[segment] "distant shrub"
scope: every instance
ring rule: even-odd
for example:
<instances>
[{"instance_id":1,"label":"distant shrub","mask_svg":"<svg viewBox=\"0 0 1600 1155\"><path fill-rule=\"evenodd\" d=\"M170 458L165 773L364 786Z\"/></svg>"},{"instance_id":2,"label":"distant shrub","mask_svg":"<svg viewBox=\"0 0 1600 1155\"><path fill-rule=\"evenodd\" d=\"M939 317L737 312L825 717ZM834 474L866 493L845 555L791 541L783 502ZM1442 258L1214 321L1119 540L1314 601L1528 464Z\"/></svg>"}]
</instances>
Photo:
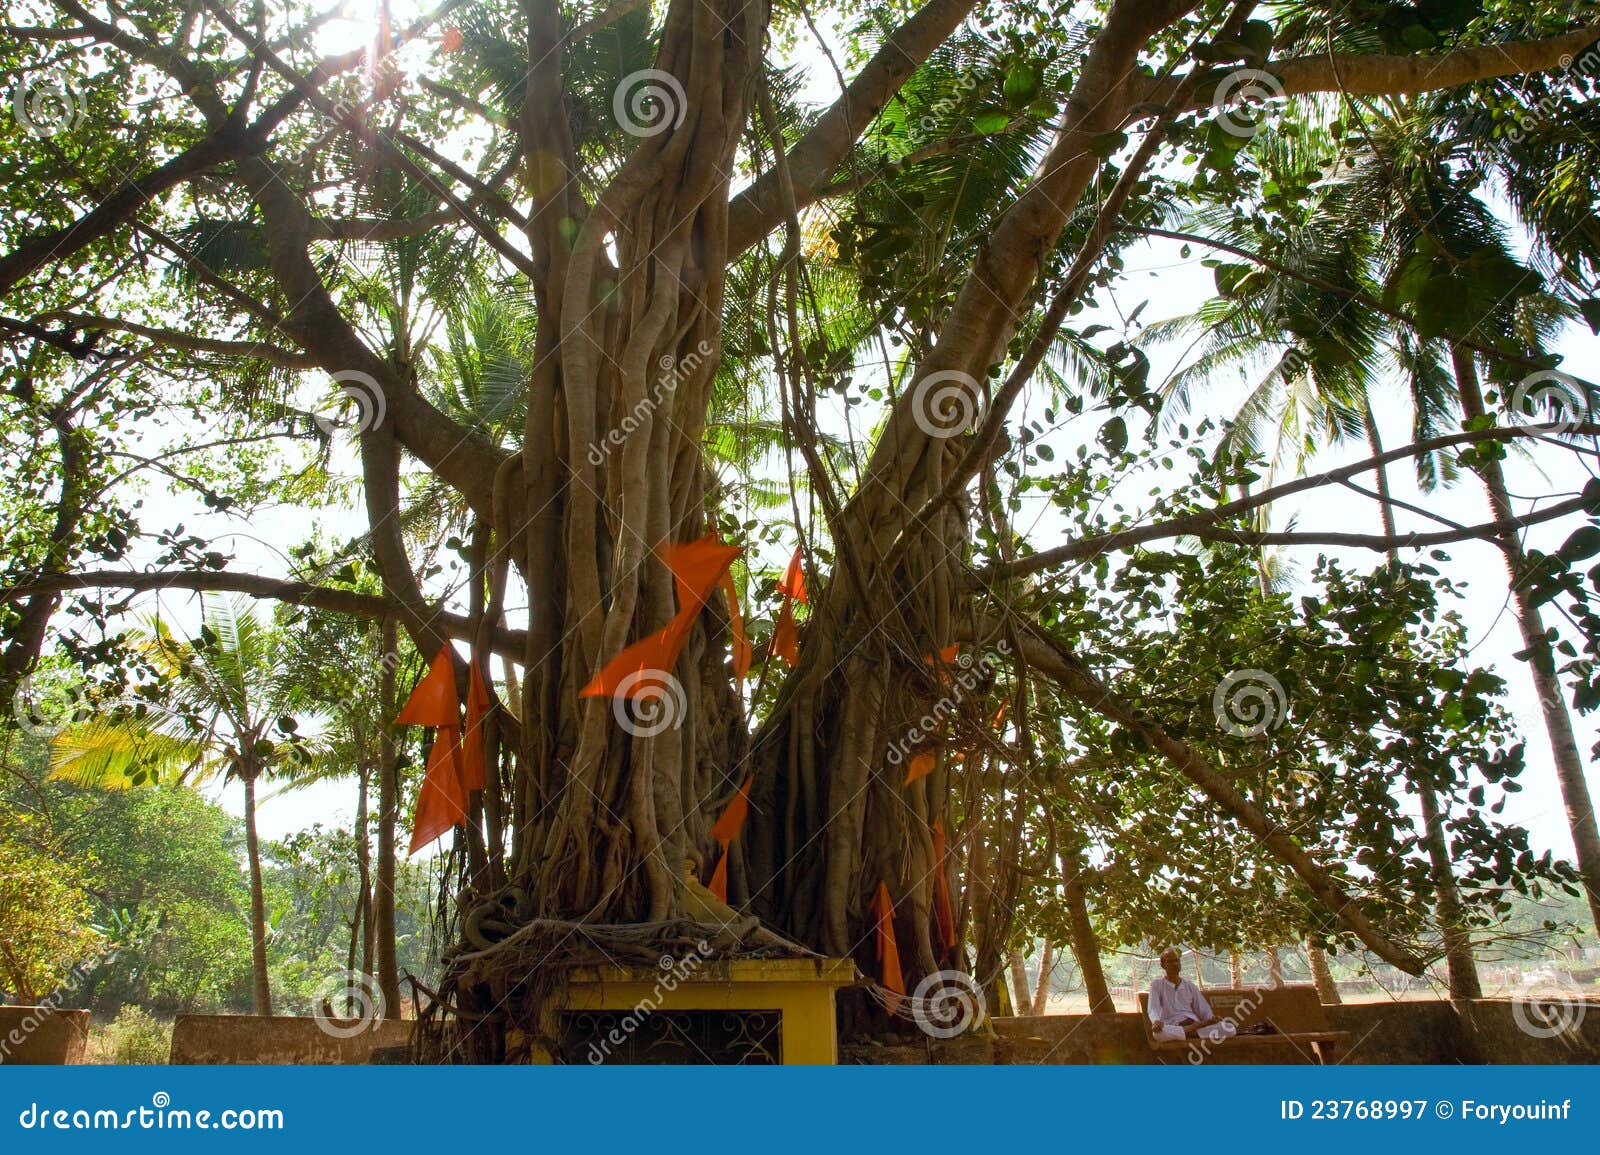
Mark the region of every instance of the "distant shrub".
<instances>
[{"instance_id":1,"label":"distant shrub","mask_svg":"<svg viewBox=\"0 0 1600 1155\"><path fill-rule=\"evenodd\" d=\"M166 1064L170 1054L170 1028L140 1007L130 1005L122 1008L107 1030L110 1042L110 1061L116 1064L129 1065Z\"/></svg>"}]
</instances>

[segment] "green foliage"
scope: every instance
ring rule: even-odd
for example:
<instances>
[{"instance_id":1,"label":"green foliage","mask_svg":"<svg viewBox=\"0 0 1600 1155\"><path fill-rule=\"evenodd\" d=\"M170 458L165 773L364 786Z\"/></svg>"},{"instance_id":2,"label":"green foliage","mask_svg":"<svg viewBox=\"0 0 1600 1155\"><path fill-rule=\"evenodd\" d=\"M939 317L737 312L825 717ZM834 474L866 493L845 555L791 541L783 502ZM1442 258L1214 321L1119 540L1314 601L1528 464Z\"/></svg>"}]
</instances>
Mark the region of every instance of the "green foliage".
<instances>
[{"instance_id":1,"label":"green foliage","mask_svg":"<svg viewBox=\"0 0 1600 1155\"><path fill-rule=\"evenodd\" d=\"M119 1065L159 1065L167 1063L171 1052L171 1028L140 1007L126 1005L105 1029L110 1046L110 1061Z\"/></svg>"},{"instance_id":2,"label":"green foliage","mask_svg":"<svg viewBox=\"0 0 1600 1155\"><path fill-rule=\"evenodd\" d=\"M102 934L93 926L88 888L89 859L74 855L62 856L51 852L48 828L32 815L7 816L0 811L0 990L12 1001L31 1005L57 988L77 965L91 962L102 946Z\"/></svg>"}]
</instances>

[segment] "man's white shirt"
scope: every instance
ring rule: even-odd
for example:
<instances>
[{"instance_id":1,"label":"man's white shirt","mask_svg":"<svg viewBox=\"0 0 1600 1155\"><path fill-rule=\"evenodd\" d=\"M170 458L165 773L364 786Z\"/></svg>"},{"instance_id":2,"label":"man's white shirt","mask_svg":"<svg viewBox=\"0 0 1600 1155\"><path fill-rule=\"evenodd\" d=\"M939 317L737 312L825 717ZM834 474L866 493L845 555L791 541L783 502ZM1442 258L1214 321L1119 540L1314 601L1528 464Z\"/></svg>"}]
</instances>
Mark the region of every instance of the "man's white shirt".
<instances>
[{"instance_id":1,"label":"man's white shirt","mask_svg":"<svg viewBox=\"0 0 1600 1155\"><path fill-rule=\"evenodd\" d=\"M1197 985L1187 979L1181 979L1176 986L1163 976L1153 982L1149 995L1149 1016L1152 1023L1158 1021L1167 1024L1182 1024L1192 1022L1203 1022L1213 1017L1213 1012Z\"/></svg>"}]
</instances>

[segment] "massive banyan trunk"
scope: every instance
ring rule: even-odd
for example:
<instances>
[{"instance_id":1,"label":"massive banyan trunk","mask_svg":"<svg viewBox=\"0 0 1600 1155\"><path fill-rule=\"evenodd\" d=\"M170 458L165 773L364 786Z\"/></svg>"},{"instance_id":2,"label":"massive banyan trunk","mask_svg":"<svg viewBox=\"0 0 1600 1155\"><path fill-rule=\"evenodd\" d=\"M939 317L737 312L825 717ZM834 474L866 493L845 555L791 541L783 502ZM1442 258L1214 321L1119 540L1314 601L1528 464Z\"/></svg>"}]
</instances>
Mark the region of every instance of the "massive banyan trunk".
<instances>
[{"instance_id":1,"label":"massive banyan trunk","mask_svg":"<svg viewBox=\"0 0 1600 1155\"><path fill-rule=\"evenodd\" d=\"M524 446L496 478L495 538L528 583L530 604L519 762L507 811L512 837L505 874L537 916L624 922L667 920L680 912L680 878L704 834L703 810L725 790L744 727L721 657L706 646L709 616L696 628L668 695L641 708L666 714L668 725L619 726L610 699L578 697L578 691L609 658L643 635L664 627L676 611L671 576L653 552L661 544L704 534L707 481L699 445L720 339L730 177L739 136L748 116L768 16L764 0L679 0L666 17L650 122L623 166L589 208L546 156L528 160L542 268L536 286L539 327ZM569 151L557 71L535 72L528 105L529 135L559 154ZM705 666L705 678L680 676Z\"/></svg>"}]
</instances>

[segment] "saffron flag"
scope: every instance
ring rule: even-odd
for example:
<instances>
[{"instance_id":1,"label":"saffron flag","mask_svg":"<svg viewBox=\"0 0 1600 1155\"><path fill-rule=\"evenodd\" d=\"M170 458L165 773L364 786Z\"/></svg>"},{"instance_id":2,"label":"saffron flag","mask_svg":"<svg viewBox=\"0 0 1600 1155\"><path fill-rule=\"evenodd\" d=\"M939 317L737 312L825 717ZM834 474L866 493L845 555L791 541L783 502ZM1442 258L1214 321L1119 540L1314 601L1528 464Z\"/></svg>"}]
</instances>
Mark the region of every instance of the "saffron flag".
<instances>
[{"instance_id":1,"label":"saffron flag","mask_svg":"<svg viewBox=\"0 0 1600 1155\"><path fill-rule=\"evenodd\" d=\"M732 842L740 832L748 814L751 777L747 776L730 802L711 829L711 836L719 844L721 854L707 887L721 902L727 902L727 878L729 853Z\"/></svg>"},{"instance_id":2,"label":"saffron flag","mask_svg":"<svg viewBox=\"0 0 1600 1155\"><path fill-rule=\"evenodd\" d=\"M799 604L809 604L801 547L797 544L791 559L777 585L778 591Z\"/></svg>"},{"instance_id":3,"label":"saffron flag","mask_svg":"<svg viewBox=\"0 0 1600 1155\"><path fill-rule=\"evenodd\" d=\"M932 750L925 750L916 754L910 761L903 785L909 785L932 772L936 766L936 753Z\"/></svg>"},{"instance_id":4,"label":"saffron flag","mask_svg":"<svg viewBox=\"0 0 1600 1155\"><path fill-rule=\"evenodd\" d=\"M668 626L622 649L579 692L580 698L601 696L630 698L659 694L659 680L638 676L645 671L668 673L674 668L697 615L734 559L743 551L741 547L722 544L713 533L691 542L662 544L657 554L674 575L680 609Z\"/></svg>"},{"instance_id":5,"label":"saffron flag","mask_svg":"<svg viewBox=\"0 0 1600 1155\"><path fill-rule=\"evenodd\" d=\"M784 597L773 631L770 653L793 667L798 661L798 631L793 609L794 604L809 604L801 549L798 545L777 584L777 589Z\"/></svg>"},{"instance_id":6,"label":"saffron flag","mask_svg":"<svg viewBox=\"0 0 1600 1155\"><path fill-rule=\"evenodd\" d=\"M460 727L460 706L456 688L452 648L447 644L442 646L434 658L428 673L416 686L394 720L395 725L421 725L431 727Z\"/></svg>"},{"instance_id":7,"label":"saffron flag","mask_svg":"<svg viewBox=\"0 0 1600 1155\"><path fill-rule=\"evenodd\" d=\"M945 865L946 841L942 820L935 818L932 825L933 856L935 869L934 892L934 912L936 928L946 951L953 949L957 943L952 899Z\"/></svg>"},{"instance_id":8,"label":"saffron flag","mask_svg":"<svg viewBox=\"0 0 1600 1155\"><path fill-rule=\"evenodd\" d=\"M905 986L900 964L893 920L894 910L886 884L881 882L874 897L871 908L876 917L877 957L879 963L881 985L899 996L905 996ZM901 999L893 998L890 1005L892 1010L897 1010Z\"/></svg>"},{"instance_id":9,"label":"saffron flag","mask_svg":"<svg viewBox=\"0 0 1600 1155\"><path fill-rule=\"evenodd\" d=\"M410 853L414 853L466 820L467 794L462 756L460 704L456 689L453 650L448 644L441 646L426 675L413 690L394 721L398 725L422 725L437 730L416 804Z\"/></svg>"},{"instance_id":10,"label":"saffron flag","mask_svg":"<svg viewBox=\"0 0 1600 1155\"><path fill-rule=\"evenodd\" d=\"M462 782L462 760L459 727L440 727L437 732L429 755L423 783L416 804L412 839L408 852L412 854L466 821L467 792Z\"/></svg>"},{"instance_id":11,"label":"saffron flag","mask_svg":"<svg viewBox=\"0 0 1600 1155\"><path fill-rule=\"evenodd\" d=\"M783 603L773 632L770 652L790 666L794 666L798 660L798 633L792 607L793 601L786 597Z\"/></svg>"}]
</instances>

